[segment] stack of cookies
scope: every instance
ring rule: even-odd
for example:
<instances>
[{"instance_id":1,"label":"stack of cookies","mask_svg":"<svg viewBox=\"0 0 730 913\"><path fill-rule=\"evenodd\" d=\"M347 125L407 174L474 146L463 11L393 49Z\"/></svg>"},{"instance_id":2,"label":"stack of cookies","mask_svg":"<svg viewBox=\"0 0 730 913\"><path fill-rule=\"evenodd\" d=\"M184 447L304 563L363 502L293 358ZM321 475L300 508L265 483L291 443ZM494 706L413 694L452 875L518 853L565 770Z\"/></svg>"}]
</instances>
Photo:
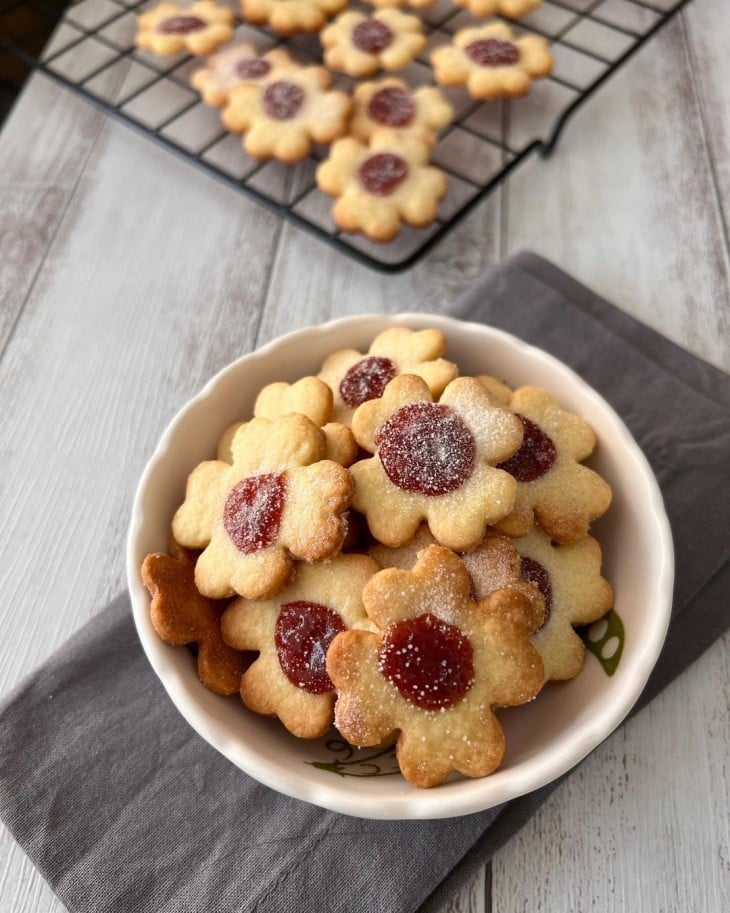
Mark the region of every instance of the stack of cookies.
<instances>
[{"instance_id":1,"label":"stack of cookies","mask_svg":"<svg viewBox=\"0 0 730 913\"><path fill-rule=\"evenodd\" d=\"M497 769L505 752L504 734L494 710L534 700L546 682L575 678L584 664L584 646L573 627L597 620L612 607L612 588L601 575L601 550L588 528L608 508L612 493L604 480L583 463L597 445L594 433L583 419L564 410L547 391L527 385L514 390L492 376L462 377L455 363L445 359L446 339L440 331L394 327L376 336L366 354L350 348L329 355L316 376L264 386L256 398L254 414L222 431L216 458L192 468L184 499L172 520L170 554L149 554L141 567L156 632L169 644L197 644L198 673L203 684L219 694L239 694L249 711L277 717L295 737L318 738L335 726L346 740L357 747L394 743L404 777L421 788L440 784L452 773L482 777Z\"/></svg>"},{"instance_id":2,"label":"stack of cookies","mask_svg":"<svg viewBox=\"0 0 730 913\"><path fill-rule=\"evenodd\" d=\"M424 228L436 218L439 202L447 190L446 174L428 163L438 132L453 120L453 110L437 87L413 88L401 79L390 76L357 85L352 94L332 89L332 71L360 79L405 69L428 43L421 18L396 8L406 5L418 9L431 6L436 0L367 0L376 10L371 14L345 9L348 0L240 0L243 19L287 37L303 33L319 32L325 66L307 66L294 61L282 46L261 54L250 42L240 42L215 50L233 38L233 11L210 0L199 0L185 9L168 0L139 16L138 47L160 54L211 55L190 80L207 104L222 108L222 122L229 131L242 134L245 152L258 159L273 158L292 165L308 155L312 145L331 145L329 156L316 171L319 188L336 199L331 214L341 230L361 232L374 241L393 240L402 224ZM546 39L532 34L516 38L510 26L500 19L457 31L449 45L435 49L429 57L437 84L462 87L477 101L526 95L533 79L548 75L553 65ZM475 16L522 16L538 7L542 0L453 0Z\"/></svg>"}]
</instances>

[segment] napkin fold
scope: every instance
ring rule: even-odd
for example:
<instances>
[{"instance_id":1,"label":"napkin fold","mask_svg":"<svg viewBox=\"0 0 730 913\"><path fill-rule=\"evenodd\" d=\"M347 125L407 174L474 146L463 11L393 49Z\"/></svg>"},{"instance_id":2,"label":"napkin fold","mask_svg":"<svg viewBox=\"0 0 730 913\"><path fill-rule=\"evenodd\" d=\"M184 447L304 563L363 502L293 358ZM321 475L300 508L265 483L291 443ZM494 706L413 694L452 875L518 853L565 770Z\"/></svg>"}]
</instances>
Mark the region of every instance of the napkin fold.
<instances>
[{"instance_id":1,"label":"napkin fold","mask_svg":"<svg viewBox=\"0 0 730 913\"><path fill-rule=\"evenodd\" d=\"M243 774L198 737L173 707L148 664L137 639L126 593L98 614L9 696L0 709L0 817L71 913L233 913L317 912L434 913L530 816L558 783L488 811L456 819L414 822L378 822L339 815L275 793ZM637 707L642 707L728 628L730 587L730 497L726 471L730 452L730 378L638 323L539 257L525 253L503 263L459 300L453 314L501 328L549 351L573 367L616 408L645 452L659 480L675 536L676 572L673 619L665 649Z\"/></svg>"}]
</instances>

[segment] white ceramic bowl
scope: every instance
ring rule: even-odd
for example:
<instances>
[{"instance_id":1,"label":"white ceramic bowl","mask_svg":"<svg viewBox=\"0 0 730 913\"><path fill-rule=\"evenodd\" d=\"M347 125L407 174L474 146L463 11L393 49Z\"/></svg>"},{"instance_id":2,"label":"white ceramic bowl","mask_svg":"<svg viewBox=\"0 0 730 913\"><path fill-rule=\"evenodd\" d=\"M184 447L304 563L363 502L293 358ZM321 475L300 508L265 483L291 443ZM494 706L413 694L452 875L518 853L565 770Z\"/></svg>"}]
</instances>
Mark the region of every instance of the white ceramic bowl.
<instances>
[{"instance_id":1,"label":"white ceramic bowl","mask_svg":"<svg viewBox=\"0 0 730 913\"><path fill-rule=\"evenodd\" d=\"M136 627L149 660L180 713L201 736L246 773L280 792L347 814L381 819L440 818L477 812L536 789L569 770L614 730L636 701L659 655L669 622L673 580L673 553L671 535L658 485L643 455L619 417L594 390L557 359L501 331L432 315L408 314L391 317L372 315L344 319L288 334L225 368L173 418L145 470L136 493L128 541L128 578ZM448 357L458 362L462 374L490 373L515 386L528 383L546 388L567 408L586 418L598 434L599 447L590 464L613 486L614 498L611 508L592 528L604 552L604 573L615 588L615 607L625 626L625 647L616 673L608 678L596 658L588 654L583 672L573 681L547 686L532 704L500 713L506 731L507 751L501 768L489 777L473 780L453 778L433 790L411 787L394 769L393 753L368 750L353 753L333 736L319 741L299 740L289 735L277 721L248 712L238 699L215 696L200 684L191 652L163 644L150 625L148 596L138 572L145 554L166 549L172 515L182 501L188 472L199 462L213 457L220 434L232 423L250 416L257 391L266 383L315 373L327 353L350 346L365 352L375 334L392 325L441 328L449 338Z\"/></svg>"}]
</instances>

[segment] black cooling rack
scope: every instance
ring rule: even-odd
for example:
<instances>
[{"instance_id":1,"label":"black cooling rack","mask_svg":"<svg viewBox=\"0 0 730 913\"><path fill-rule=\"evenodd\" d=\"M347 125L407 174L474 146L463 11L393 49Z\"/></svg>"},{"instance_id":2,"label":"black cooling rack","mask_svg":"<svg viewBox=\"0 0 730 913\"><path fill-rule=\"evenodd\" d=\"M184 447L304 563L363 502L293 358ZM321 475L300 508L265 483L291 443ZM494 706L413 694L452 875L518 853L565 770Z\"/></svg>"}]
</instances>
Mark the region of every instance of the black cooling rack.
<instances>
[{"instance_id":1,"label":"black cooling rack","mask_svg":"<svg viewBox=\"0 0 730 913\"><path fill-rule=\"evenodd\" d=\"M456 112L455 120L443 133L433 152L433 162L449 174L449 188L434 225L422 230L404 228L396 240L382 246L339 231L330 218L332 200L316 188L314 170L327 151L321 148L295 167L253 160L243 152L240 138L223 131L217 110L204 106L187 81L200 60L184 55L166 59L135 49L136 15L149 0L78 0L62 9L63 0L0 0L0 49L24 67L40 70L117 118L349 256L383 272L397 272L415 264L532 152L549 155L570 115L689 0L546 0L537 10L514 25L518 33L527 31L544 35L551 43L556 68L548 79L536 81L528 97L514 101L473 102L462 88L444 90ZM427 55L460 28L482 22L448 0L437 0L429 10L405 10L421 17L430 40L422 55L400 74L413 86L433 82ZM237 20L236 38L251 40L263 51L281 42L272 33ZM317 36L298 36L287 41L290 51L305 62L322 59ZM354 82L339 76L335 83L346 89ZM52 26L57 26L45 48L44 41ZM235 7L235 0L220 0Z\"/></svg>"}]
</instances>

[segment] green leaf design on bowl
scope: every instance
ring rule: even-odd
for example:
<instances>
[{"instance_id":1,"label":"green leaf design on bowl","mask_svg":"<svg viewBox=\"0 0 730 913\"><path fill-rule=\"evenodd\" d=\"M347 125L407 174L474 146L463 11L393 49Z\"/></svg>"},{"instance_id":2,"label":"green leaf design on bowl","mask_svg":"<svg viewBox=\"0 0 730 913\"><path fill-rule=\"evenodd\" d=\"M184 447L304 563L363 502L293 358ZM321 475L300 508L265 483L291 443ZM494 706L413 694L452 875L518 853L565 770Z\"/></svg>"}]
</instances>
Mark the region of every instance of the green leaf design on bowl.
<instances>
[{"instance_id":1,"label":"green leaf design on bowl","mask_svg":"<svg viewBox=\"0 0 730 913\"><path fill-rule=\"evenodd\" d=\"M330 762L318 761L312 761L304 762L320 770L324 770L345 777L367 778L396 775L400 773L395 756L395 749L393 745L370 753L362 750L357 750L342 739L331 739L326 743L326 747L334 756Z\"/></svg>"},{"instance_id":2,"label":"green leaf design on bowl","mask_svg":"<svg viewBox=\"0 0 730 913\"><path fill-rule=\"evenodd\" d=\"M625 639L625 631L623 623L619 615L613 609L601 619L577 630L586 647L598 660L607 676L612 676L618 667L623 651Z\"/></svg>"}]
</instances>

